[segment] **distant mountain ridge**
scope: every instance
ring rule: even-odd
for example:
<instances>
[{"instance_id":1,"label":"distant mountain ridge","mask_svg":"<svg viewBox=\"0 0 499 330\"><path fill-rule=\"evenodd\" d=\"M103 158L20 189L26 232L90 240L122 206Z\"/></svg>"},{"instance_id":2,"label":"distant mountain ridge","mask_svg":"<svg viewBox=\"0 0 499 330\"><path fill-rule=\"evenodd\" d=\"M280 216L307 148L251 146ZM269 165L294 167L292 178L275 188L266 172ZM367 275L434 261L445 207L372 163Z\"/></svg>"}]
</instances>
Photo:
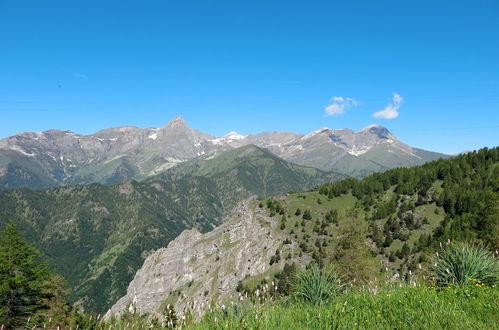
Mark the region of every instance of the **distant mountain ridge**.
<instances>
[{"instance_id":1,"label":"distant mountain ridge","mask_svg":"<svg viewBox=\"0 0 499 330\"><path fill-rule=\"evenodd\" d=\"M337 171L348 175L360 177L394 167L419 165L427 161L448 156L411 147L401 142L385 128L377 125L371 125L356 132L349 129L332 130L326 127L305 135L286 132L267 132L251 135L242 135L232 132L222 137L217 137L189 128L182 117L176 117L161 128L141 128L130 126L105 129L91 135L79 135L70 131L50 130L39 133L22 133L0 140L0 189L10 189L24 187L39 189L67 185L92 183L115 184L131 179L140 180L162 172L181 163L223 151L248 145L254 145L266 149L285 160L301 165L314 167L326 171Z\"/></svg>"}]
</instances>

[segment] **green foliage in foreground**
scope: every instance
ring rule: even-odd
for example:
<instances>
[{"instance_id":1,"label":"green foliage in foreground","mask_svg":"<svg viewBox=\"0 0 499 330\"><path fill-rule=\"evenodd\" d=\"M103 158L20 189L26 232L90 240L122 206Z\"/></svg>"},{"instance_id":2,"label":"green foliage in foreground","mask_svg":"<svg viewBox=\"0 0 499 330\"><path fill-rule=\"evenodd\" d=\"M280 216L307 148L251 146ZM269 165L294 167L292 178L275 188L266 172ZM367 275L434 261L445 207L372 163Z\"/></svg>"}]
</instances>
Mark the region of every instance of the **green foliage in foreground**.
<instances>
[{"instance_id":1,"label":"green foliage in foreground","mask_svg":"<svg viewBox=\"0 0 499 330\"><path fill-rule=\"evenodd\" d=\"M332 300L343 291L345 287L341 282L339 277L332 270L322 269L315 265L311 269L297 274L295 279L296 283L294 289L294 296L299 300L316 305L321 305Z\"/></svg>"},{"instance_id":2,"label":"green foliage in foreground","mask_svg":"<svg viewBox=\"0 0 499 330\"><path fill-rule=\"evenodd\" d=\"M40 252L26 241L22 234L13 222L9 222L0 234L0 328L32 328L45 327L50 322L49 328L69 328L84 327L87 317L66 302L67 295L64 279L50 271Z\"/></svg>"},{"instance_id":3,"label":"green foliage in foreground","mask_svg":"<svg viewBox=\"0 0 499 330\"><path fill-rule=\"evenodd\" d=\"M484 283L490 285L497 283L499 276L499 267L498 262L490 252L479 246L474 246L466 244L459 244L453 243L438 257L434 271L437 282L441 285L450 285L452 284L467 285L470 280L476 280Z\"/></svg>"},{"instance_id":4,"label":"green foliage in foreground","mask_svg":"<svg viewBox=\"0 0 499 330\"><path fill-rule=\"evenodd\" d=\"M464 287L453 286L445 288L409 287L394 287L376 291L371 289L348 293L337 298L329 304L319 306L289 301L283 301L271 303L262 306L245 308L239 305L235 308L224 310L220 309L206 314L200 322L187 328L200 329L327 329L445 329L495 329L499 323L499 290L495 288L471 285Z\"/></svg>"},{"instance_id":5,"label":"green foliage in foreground","mask_svg":"<svg viewBox=\"0 0 499 330\"><path fill-rule=\"evenodd\" d=\"M497 329L499 322L499 288L487 286L475 280L466 285L455 285L446 287L404 286L393 285L379 289L375 287L354 290L336 297L326 304L316 305L291 299L284 299L258 304L247 300L226 306L212 308L197 322L191 314L178 318L170 316L161 322L157 319L127 311L118 319L113 318L106 321L100 321L93 314L80 314L71 324L72 328L87 329L173 329L172 324L181 329L415 329ZM59 325L52 318L43 324L46 328L55 329ZM31 328L34 324L26 324L26 328Z\"/></svg>"},{"instance_id":6,"label":"green foliage in foreground","mask_svg":"<svg viewBox=\"0 0 499 330\"><path fill-rule=\"evenodd\" d=\"M51 276L45 263L40 260L41 256L39 252L26 241L16 227L15 223L9 222L0 235L0 324L4 324L8 327L15 327L21 325L32 315L36 312L45 308L43 300L47 295L44 291L44 284Z\"/></svg>"}]
</instances>

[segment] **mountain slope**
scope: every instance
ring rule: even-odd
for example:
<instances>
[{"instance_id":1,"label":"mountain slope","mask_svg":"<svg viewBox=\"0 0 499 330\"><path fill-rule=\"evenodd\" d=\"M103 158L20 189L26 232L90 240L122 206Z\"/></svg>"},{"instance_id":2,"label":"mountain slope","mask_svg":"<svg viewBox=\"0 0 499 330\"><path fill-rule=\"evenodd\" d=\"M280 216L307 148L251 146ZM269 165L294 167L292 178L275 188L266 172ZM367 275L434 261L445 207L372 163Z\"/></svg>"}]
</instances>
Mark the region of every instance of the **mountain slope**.
<instances>
[{"instance_id":1,"label":"mountain slope","mask_svg":"<svg viewBox=\"0 0 499 330\"><path fill-rule=\"evenodd\" d=\"M161 177L186 178L200 176L209 177L217 181L219 188L227 189L227 193L241 183L245 189L258 192L257 197L272 196L284 191L301 191L305 188L312 188L324 182L332 182L347 177L338 173L321 171L315 168L301 166L287 162L264 149L252 145L248 145L215 155L203 156L192 161L181 164L165 172Z\"/></svg>"},{"instance_id":2,"label":"mountain slope","mask_svg":"<svg viewBox=\"0 0 499 330\"><path fill-rule=\"evenodd\" d=\"M401 142L385 128L378 125L371 125L356 132L350 129L333 130L326 127L305 135L298 135L290 133L264 133L255 135L243 136L232 133L220 140L232 146L239 146L251 143L267 149L284 159L302 165L314 167L327 171L334 170L346 174L361 177L377 172L396 167L420 165L428 161L440 158L446 158L446 155L430 152L408 146Z\"/></svg>"},{"instance_id":3,"label":"mountain slope","mask_svg":"<svg viewBox=\"0 0 499 330\"><path fill-rule=\"evenodd\" d=\"M255 203L244 202L240 205L234 218L229 222L208 233L202 234L195 230L186 230L166 247L158 250L147 259L130 284L126 294L112 307L107 316L118 315L125 311L130 303L134 304L138 313L161 313L161 309L168 304L174 304L178 311L182 310L192 303L194 313L198 315L213 302L221 303L230 296L236 296L235 289L239 282L250 276L256 276L271 270L277 271L278 264L271 266L268 263L287 235L278 232L275 224L267 219L267 215L255 207ZM310 257L303 257L303 262L309 261Z\"/></svg>"},{"instance_id":4,"label":"mountain slope","mask_svg":"<svg viewBox=\"0 0 499 330\"><path fill-rule=\"evenodd\" d=\"M129 303L133 303L140 313L160 314L166 304L173 304L180 315L189 305L198 316L213 301L220 303L240 299L239 293L251 295L258 291L261 295L270 290L275 294L285 294L279 273L285 264L295 263L301 267L312 260L320 265L333 264L345 279L362 283L381 278L401 278L410 282L423 280L429 269L433 254L447 241L469 241L486 245L493 250L499 248L499 147L459 156L454 159L435 161L418 167L396 169L372 175L363 180L349 179L322 186L314 191L286 195L259 203L256 201L240 205L231 221L205 234L187 230L167 247L157 251L146 260L142 269L137 272L125 295L110 309L107 316L121 314ZM278 286L276 290L268 286L271 282Z\"/></svg>"},{"instance_id":5,"label":"mountain slope","mask_svg":"<svg viewBox=\"0 0 499 330\"><path fill-rule=\"evenodd\" d=\"M39 133L23 133L0 140L0 166L3 165L0 175L0 182L4 189L23 187L41 188L72 184L77 184L97 182L107 184L124 181L128 179L154 175L176 164L220 148L209 141L215 137L189 128L181 117L177 117L161 128L120 127L103 130L91 135L79 135L69 131L51 130Z\"/></svg>"},{"instance_id":6,"label":"mountain slope","mask_svg":"<svg viewBox=\"0 0 499 330\"><path fill-rule=\"evenodd\" d=\"M13 220L26 230L29 239L38 245L56 268L68 281L73 290L71 299L94 311L102 312L125 293L126 286L149 252L164 246L188 227L207 232L221 222L239 202L245 199L257 197L265 198L293 190L305 190L322 183L343 178L344 176L290 164L262 149L252 146L229 151L211 159L193 163L183 168L176 169L177 173L163 174L141 183L132 181L112 186L105 186L98 184L65 187L36 191L25 189L0 192L0 226L5 225L8 220Z\"/></svg>"},{"instance_id":7,"label":"mountain slope","mask_svg":"<svg viewBox=\"0 0 499 330\"><path fill-rule=\"evenodd\" d=\"M153 176L177 165L203 156L249 145L254 145L268 150L286 161L327 171L340 171L345 174L361 177L371 173L401 166L411 166L418 165L430 160L448 157L443 154L428 152L405 145L385 128L374 124L356 132L349 129L333 130L326 128L303 135L285 132L263 133L245 136L232 132L222 137L217 137L189 128L181 117L177 117L161 128L140 128L130 126L106 129L91 135L79 135L69 131L51 130L39 133L22 133L0 140L0 189L10 189L22 187L37 189L66 185L93 183L114 184L131 179L141 180Z\"/></svg>"}]
</instances>

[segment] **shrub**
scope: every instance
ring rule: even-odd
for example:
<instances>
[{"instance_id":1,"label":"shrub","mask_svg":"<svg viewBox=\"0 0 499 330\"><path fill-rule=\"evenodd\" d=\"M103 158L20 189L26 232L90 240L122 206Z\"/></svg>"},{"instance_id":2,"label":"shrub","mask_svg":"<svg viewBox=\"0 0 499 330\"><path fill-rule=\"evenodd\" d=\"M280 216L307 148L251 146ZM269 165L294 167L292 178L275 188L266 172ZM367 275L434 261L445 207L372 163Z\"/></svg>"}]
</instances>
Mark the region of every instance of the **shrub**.
<instances>
[{"instance_id":1,"label":"shrub","mask_svg":"<svg viewBox=\"0 0 499 330\"><path fill-rule=\"evenodd\" d=\"M304 211L302 218L306 220L311 220L312 218L311 211L307 209L307 210Z\"/></svg>"},{"instance_id":2,"label":"shrub","mask_svg":"<svg viewBox=\"0 0 499 330\"><path fill-rule=\"evenodd\" d=\"M343 291L344 287L336 273L331 270L321 269L316 265L315 265L307 271L298 273L295 277L294 291L294 295L296 299L316 305L321 305L329 302Z\"/></svg>"},{"instance_id":3,"label":"shrub","mask_svg":"<svg viewBox=\"0 0 499 330\"><path fill-rule=\"evenodd\" d=\"M475 246L467 244L457 244L455 243L448 246L446 250L437 258L436 265L433 270L436 280L439 285L448 285L453 284L464 285L468 283L470 279L478 280L488 285L493 285L497 283L499 275L498 270L498 263L491 253L480 246Z\"/></svg>"}]
</instances>

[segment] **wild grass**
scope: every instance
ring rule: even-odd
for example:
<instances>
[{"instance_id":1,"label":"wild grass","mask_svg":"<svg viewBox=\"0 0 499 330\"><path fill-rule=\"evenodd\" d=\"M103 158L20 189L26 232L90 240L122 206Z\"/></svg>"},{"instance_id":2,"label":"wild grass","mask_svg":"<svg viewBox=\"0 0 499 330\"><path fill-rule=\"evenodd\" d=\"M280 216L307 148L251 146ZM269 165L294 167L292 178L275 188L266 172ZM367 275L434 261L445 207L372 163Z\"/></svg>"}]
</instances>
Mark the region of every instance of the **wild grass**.
<instances>
[{"instance_id":1,"label":"wild grass","mask_svg":"<svg viewBox=\"0 0 499 330\"><path fill-rule=\"evenodd\" d=\"M295 279L294 292L294 297L299 301L301 301L315 305L321 305L329 302L332 300L344 290L345 286L342 284L340 279L333 270L321 269L315 265L311 269L297 274Z\"/></svg>"},{"instance_id":2,"label":"wild grass","mask_svg":"<svg viewBox=\"0 0 499 330\"><path fill-rule=\"evenodd\" d=\"M467 244L458 244L454 243L447 247L443 253L438 256L433 270L437 283L442 286L454 284L464 285L468 285L470 278L484 283L488 285L495 285L499 278L499 266L498 262L494 257L492 253L481 247Z\"/></svg>"},{"instance_id":3,"label":"wild grass","mask_svg":"<svg viewBox=\"0 0 499 330\"><path fill-rule=\"evenodd\" d=\"M313 304L291 298L276 300L268 300L263 303L247 300L236 303L211 307L201 319L196 321L192 314L176 317L168 307L165 311L165 318L161 320L127 311L119 319L113 318L103 321L93 315L87 315L67 325L68 329L187 329L362 329L499 329L499 288L487 286L481 282L474 280L465 285L453 285L445 287L412 286L395 284L376 290L369 288L355 290L336 296L327 303L320 305ZM35 326L28 321L25 328L38 328L57 329L59 325L56 319L51 318L45 323Z\"/></svg>"},{"instance_id":4,"label":"wild grass","mask_svg":"<svg viewBox=\"0 0 499 330\"><path fill-rule=\"evenodd\" d=\"M337 297L327 304L317 305L289 300L283 300L245 309L240 306L236 309L218 309L206 314L201 321L188 327L194 329L345 329L495 329L499 329L499 291L496 287L477 286L472 284L468 286L451 286L444 288L407 286L386 288L376 292L366 289L345 294Z\"/></svg>"}]
</instances>

